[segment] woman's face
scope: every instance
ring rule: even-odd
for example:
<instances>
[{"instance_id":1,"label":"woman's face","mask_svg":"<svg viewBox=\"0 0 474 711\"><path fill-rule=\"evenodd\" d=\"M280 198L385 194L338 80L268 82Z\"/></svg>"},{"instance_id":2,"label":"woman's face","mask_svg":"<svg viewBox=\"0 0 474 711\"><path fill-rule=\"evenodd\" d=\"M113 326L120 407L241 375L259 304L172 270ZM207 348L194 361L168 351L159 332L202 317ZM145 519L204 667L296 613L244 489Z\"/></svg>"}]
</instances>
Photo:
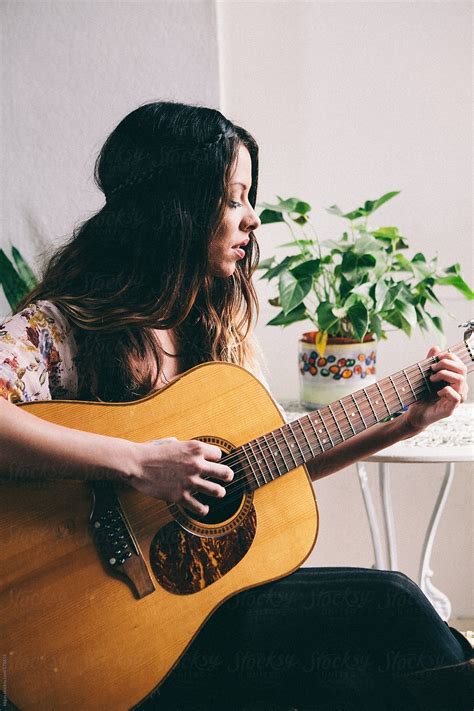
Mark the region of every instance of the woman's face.
<instances>
[{"instance_id":1,"label":"woman's face","mask_svg":"<svg viewBox=\"0 0 474 711\"><path fill-rule=\"evenodd\" d=\"M236 262L245 256L244 250L249 241L249 232L256 230L261 224L260 220L248 200L248 195L251 185L251 158L248 149L241 144L235 164L230 178L229 197L221 224L209 245L209 275L228 278L235 272Z\"/></svg>"}]
</instances>

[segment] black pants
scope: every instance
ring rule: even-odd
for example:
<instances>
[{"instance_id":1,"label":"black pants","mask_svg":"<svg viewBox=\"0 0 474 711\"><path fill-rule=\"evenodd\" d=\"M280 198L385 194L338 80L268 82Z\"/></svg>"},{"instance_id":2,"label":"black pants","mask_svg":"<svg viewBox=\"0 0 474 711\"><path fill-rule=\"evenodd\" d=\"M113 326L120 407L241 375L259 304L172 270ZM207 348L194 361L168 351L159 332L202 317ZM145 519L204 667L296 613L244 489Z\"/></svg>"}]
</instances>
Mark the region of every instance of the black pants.
<instances>
[{"instance_id":1,"label":"black pants","mask_svg":"<svg viewBox=\"0 0 474 711\"><path fill-rule=\"evenodd\" d=\"M155 694L140 706L140 711L190 709L197 711L240 709L311 709L315 711L377 710L406 711L422 708L399 682L404 676L420 670L459 664L470 657L470 646L444 623L416 584L402 573L353 568L302 568L286 578L240 593L224 603L204 626L177 666Z\"/></svg>"}]
</instances>

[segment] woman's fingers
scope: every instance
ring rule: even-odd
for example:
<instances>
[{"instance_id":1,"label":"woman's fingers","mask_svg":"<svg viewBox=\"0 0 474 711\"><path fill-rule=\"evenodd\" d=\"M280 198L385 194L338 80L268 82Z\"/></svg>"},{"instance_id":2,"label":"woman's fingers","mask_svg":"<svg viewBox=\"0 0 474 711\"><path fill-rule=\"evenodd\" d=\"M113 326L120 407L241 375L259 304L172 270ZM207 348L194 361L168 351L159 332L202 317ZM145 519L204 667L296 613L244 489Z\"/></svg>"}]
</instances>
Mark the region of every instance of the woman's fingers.
<instances>
[{"instance_id":1,"label":"woman's fingers","mask_svg":"<svg viewBox=\"0 0 474 711\"><path fill-rule=\"evenodd\" d=\"M447 383L451 388L450 390L443 388L438 391L439 397L450 396L452 390L459 396L458 403L464 401L467 395L468 389L465 376L467 372L467 368L457 355L450 352L440 353L432 354L437 356L437 361L431 365L432 374L429 380L434 383L439 382ZM430 352L434 350L430 348Z\"/></svg>"},{"instance_id":2,"label":"woman's fingers","mask_svg":"<svg viewBox=\"0 0 474 711\"><path fill-rule=\"evenodd\" d=\"M460 387L464 384L464 375L458 372L451 370L444 369L434 373L429 377L432 382L446 381L448 383L457 385Z\"/></svg>"},{"instance_id":3,"label":"woman's fingers","mask_svg":"<svg viewBox=\"0 0 474 711\"><path fill-rule=\"evenodd\" d=\"M226 493L226 489L222 486L205 478L199 477L193 477L191 481L193 488L191 493L199 492L216 498L220 498L224 497Z\"/></svg>"},{"instance_id":4,"label":"woman's fingers","mask_svg":"<svg viewBox=\"0 0 474 711\"><path fill-rule=\"evenodd\" d=\"M449 385L445 386L445 387L438 391L438 395L443 398L450 402L455 406L459 404L462 400L461 394L454 389L454 388Z\"/></svg>"},{"instance_id":5,"label":"woman's fingers","mask_svg":"<svg viewBox=\"0 0 474 711\"><path fill-rule=\"evenodd\" d=\"M437 356L438 360L432 364L431 369L434 373L442 369L447 369L465 375L467 372L467 367L458 357L453 354L446 354L441 356Z\"/></svg>"},{"instance_id":6,"label":"woman's fingers","mask_svg":"<svg viewBox=\"0 0 474 711\"><path fill-rule=\"evenodd\" d=\"M205 516L209 511L209 506L201 503L189 492L185 491L182 496L182 506L198 516Z\"/></svg>"}]
</instances>

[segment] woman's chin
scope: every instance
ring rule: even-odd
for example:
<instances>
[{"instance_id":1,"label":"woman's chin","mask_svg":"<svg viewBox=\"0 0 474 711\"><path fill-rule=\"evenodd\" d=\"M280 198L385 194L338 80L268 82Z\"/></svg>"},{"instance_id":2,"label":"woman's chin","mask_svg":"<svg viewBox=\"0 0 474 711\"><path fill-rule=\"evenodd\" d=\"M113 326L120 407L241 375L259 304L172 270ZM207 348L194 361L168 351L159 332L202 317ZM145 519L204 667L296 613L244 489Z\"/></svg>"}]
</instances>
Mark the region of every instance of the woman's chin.
<instances>
[{"instance_id":1,"label":"woman's chin","mask_svg":"<svg viewBox=\"0 0 474 711\"><path fill-rule=\"evenodd\" d=\"M213 277L228 278L234 274L236 267L236 262L231 262L233 263L228 262L228 263L212 266L210 272Z\"/></svg>"}]
</instances>

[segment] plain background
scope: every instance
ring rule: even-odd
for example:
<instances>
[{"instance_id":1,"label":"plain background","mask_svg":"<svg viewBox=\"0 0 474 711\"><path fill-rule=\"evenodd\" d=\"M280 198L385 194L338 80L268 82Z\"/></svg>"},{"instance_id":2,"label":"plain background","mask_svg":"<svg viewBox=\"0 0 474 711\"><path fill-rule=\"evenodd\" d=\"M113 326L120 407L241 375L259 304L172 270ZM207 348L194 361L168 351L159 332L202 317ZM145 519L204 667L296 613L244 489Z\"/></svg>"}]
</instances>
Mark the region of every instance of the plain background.
<instances>
[{"instance_id":1,"label":"plain background","mask_svg":"<svg viewBox=\"0 0 474 711\"><path fill-rule=\"evenodd\" d=\"M339 236L344 224L323 210L334 202L349 210L392 189L403 192L374 215L372 224L397 225L410 242L412 252L438 253L442 266L460 261L466 279L472 283L472 5L468 2L268 2L213 1L155 2L2 2L0 8L2 17L1 134L1 247L18 246L28 259L36 262L42 249L61 243L76 223L90 216L103 202L92 181L93 162L105 138L124 115L145 101L171 99L219 108L232 120L247 128L259 142L261 159L259 201L272 201L276 195L301 197L312 204L314 219L323 238ZM434 584L450 596L455 616L473 616L473 486L469 467L459 465L433 552ZM321 533L308 564L372 566L373 560L369 531L353 466L316 485L321 514ZM393 467L393 497L398 526L400 568L416 579L420 546L442 476L441 466ZM285 330L264 325L276 312L266 301L275 291L257 280L262 313L256 330L266 358L270 386L277 399L298 398L297 338L310 324L297 324ZM378 375L383 376L423 357L433 338L394 334L380 346ZM448 288L437 292L454 317L444 319L449 343L461 340L456 324L472 316L470 305ZM266 227L258 233L263 259L287 238L281 227ZM8 312L7 303L1 300L0 315Z\"/></svg>"}]
</instances>

